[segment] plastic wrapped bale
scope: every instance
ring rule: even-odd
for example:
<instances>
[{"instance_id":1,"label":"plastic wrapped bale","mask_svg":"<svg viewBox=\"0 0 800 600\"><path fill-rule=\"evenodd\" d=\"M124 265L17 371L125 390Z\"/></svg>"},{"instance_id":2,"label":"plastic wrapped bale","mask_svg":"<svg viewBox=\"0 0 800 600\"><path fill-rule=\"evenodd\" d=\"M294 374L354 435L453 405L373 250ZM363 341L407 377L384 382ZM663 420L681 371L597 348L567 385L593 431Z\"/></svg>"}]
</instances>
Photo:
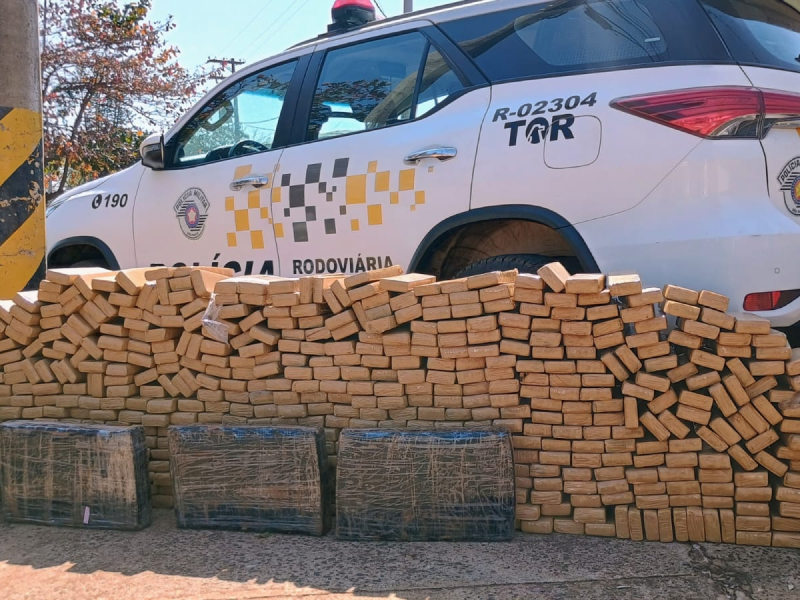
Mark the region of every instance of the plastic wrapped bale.
<instances>
[{"instance_id":1,"label":"plastic wrapped bale","mask_svg":"<svg viewBox=\"0 0 800 600\"><path fill-rule=\"evenodd\" d=\"M184 528L210 528L297 533L323 535L329 527L331 493L327 467L323 428L299 427L190 425L169 427L170 461L178 526Z\"/></svg>"},{"instance_id":2,"label":"plastic wrapped bale","mask_svg":"<svg viewBox=\"0 0 800 600\"><path fill-rule=\"evenodd\" d=\"M504 430L446 431L402 431L349 429L342 432L339 443L336 494L336 533L338 538L347 540L470 541L499 541L512 539L515 520L515 486L512 451L509 433Z\"/></svg>"},{"instance_id":3,"label":"plastic wrapped bale","mask_svg":"<svg viewBox=\"0 0 800 600\"><path fill-rule=\"evenodd\" d=\"M27 523L103 529L135 530L148 526L151 521L150 493L144 428L140 426L133 427L30 421L13 421L0 424L0 492L2 496L4 513L9 521Z\"/></svg>"}]
</instances>

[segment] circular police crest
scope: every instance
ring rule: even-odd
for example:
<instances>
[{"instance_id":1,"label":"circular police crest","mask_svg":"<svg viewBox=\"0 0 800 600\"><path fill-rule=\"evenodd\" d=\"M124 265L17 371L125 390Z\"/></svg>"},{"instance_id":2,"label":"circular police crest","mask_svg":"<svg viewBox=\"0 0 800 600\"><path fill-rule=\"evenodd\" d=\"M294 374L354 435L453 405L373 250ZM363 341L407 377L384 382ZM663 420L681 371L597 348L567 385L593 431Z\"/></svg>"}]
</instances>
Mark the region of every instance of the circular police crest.
<instances>
[{"instance_id":1,"label":"circular police crest","mask_svg":"<svg viewBox=\"0 0 800 600\"><path fill-rule=\"evenodd\" d=\"M198 188L191 188L182 194L174 206L174 209L181 229L183 233L188 239L193 240L199 239L203 234L210 204L203 191Z\"/></svg>"},{"instance_id":2,"label":"circular police crest","mask_svg":"<svg viewBox=\"0 0 800 600\"><path fill-rule=\"evenodd\" d=\"M789 162L781 172L778 178L784 197L787 208L793 215L800 216L800 156Z\"/></svg>"}]
</instances>

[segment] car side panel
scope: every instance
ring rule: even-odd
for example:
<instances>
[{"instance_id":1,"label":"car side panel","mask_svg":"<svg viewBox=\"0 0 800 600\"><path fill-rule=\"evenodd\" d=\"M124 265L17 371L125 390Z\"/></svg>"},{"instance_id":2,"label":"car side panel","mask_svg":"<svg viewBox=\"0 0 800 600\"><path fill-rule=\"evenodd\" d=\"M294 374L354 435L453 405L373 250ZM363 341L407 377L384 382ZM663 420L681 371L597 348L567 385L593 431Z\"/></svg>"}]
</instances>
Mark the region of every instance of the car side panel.
<instances>
[{"instance_id":1,"label":"car side panel","mask_svg":"<svg viewBox=\"0 0 800 600\"><path fill-rule=\"evenodd\" d=\"M773 127L762 141L762 145L767 162L767 175L771 197L777 209L789 215L800 223L800 127ZM752 67L743 67L744 71L756 87L765 90L792 93L796 95L800 92L800 73L789 72L775 69Z\"/></svg>"},{"instance_id":2,"label":"car side panel","mask_svg":"<svg viewBox=\"0 0 800 600\"><path fill-rule=\"evenodd\" d=\"M627 69L611 72L531 80L493 85L490 108L483 126L477 158L471 207L476 208L502 204L533 204L556 212L572 223L580 223L633 209L702 141L698 137L641 119L612 108L609 103L621 97L684 88L720 85L749 85L740 67L699 65ZM554 131L558 118L562 124L573 120L568 133ZM567 109L568 99L577 97L582 101L573 109ZM542 119L539 126L533 125L534 119ZM592 93L597 101L591 106Z\"/></svg>"},{"instance_id":3,"label":"car side panel","mask_svg":"<svg viewBox=\"0 0 800 600\"><path fill-rule=\"evenodd\" d=\"M79 193L71 197L51 213L46 222L47 232L47 248L48 256L57 246L63 247L62 241L74 238L95 238L103 241L115 258L121 269L137 267L133 233L133 213L138 186L145 169L140 162L133 166L109 177L98 186Z\"/></svg>"},{"instance_id":4,"label":"car side panel","mask_svg":"<svg viewBox=\"0 0 800 600\"><path fill-rule=\"evenodd\" d=\"M696 289L709 289L730 296L730 311L742 311L744 298L748 293L778 290L800 289L800 274L796 267L797 250L800 245L800 224L784 208L776 207L769 196L764 175L764 156L757 140L705 140L642 202L630 211L580 224L575 227L591 249L601 270L607 273L637 272L642 276L644 285L659 287L669 283ZM782 309L761 314L778 326L789 326L800 320L800 300Z\"/></svg>"}]
</instances>

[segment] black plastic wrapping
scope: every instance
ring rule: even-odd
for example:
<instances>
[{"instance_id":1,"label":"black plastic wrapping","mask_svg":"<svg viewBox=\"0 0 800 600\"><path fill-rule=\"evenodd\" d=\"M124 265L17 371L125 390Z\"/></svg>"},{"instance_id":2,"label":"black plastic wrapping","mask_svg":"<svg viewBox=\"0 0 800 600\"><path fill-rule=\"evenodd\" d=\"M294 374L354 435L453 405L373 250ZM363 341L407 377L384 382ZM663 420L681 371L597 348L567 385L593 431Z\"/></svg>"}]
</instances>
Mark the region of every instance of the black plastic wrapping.
<instances>
[{"instance_id":1,"label":"black plastic wrapping","mask_svg":"<svg viewBox=\"0 0 800 600\"><path fill-rule=\"evenodd\" d=\"M135 426L90 425L41 421L11 421L0 424L0 490L5 517L14 522L102 529L137 530L151 524L150 492L144 427Z\"/></svg>"},{"instance_id":2,"label":"black plastic wrapping","mask_svg":"<svg viewBox=\"0 0 800 600\"><path fill-rule=\"evenodd\" d=\"M504 430L442 431L406 431L345 429L340 436L337 476L336 504L337 508L336 533L338 538L348 540L467 541L499 541L512 539L515 522L515 489L512 451L509 433Z\"/></svg>"},{"instance_id":3,"label":"black plastic wrapping","mask_svg":"<svg viewBox=\"0 0 800 600\"><path fill-rule=\"evenodd\" d=\"M187 528L210 528L297 533L323 535L330 525L330 479L328 475L323 428L297 427L191 425L169 427L170 461L178 527Z\"/></svg>"}]
</instances>

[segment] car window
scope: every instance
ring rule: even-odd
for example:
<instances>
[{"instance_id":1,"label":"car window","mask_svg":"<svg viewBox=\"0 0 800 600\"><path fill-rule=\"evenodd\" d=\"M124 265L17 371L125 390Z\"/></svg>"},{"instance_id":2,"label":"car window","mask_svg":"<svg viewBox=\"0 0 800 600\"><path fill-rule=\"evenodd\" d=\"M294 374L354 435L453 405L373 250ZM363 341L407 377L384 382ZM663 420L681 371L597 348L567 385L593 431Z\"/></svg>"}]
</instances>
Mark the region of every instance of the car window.
<instances>
[{"instance_id":1,"label":"car window","mask_svg":"<svg viewBox=\"0 0 800 600\"><path fill-rule=\"evenodd\" d=\"M800 1L784 2L779 0L701 0L734 57L742 63L759 65L800 72Z\"/></svg>"},{"instance_id":2,"label":"car window","mask_svg":"<svg viewBox=\"0 0 800 600\"><path fill-rule=\"evenodd\" d=\"M419 88L419 94L415 104L415 117L423 116L435 108L449 97L463 89L463 85L456 73L451 69L441 53L430 45Z\"/></svg>"},{"instance_id":3,"label":"car window","mask_svg":"<svg viewBox=\"0 0 800 600\"><path fill-rule=\"evenodd\" d=\"M265 151L271 149L286 94L298 61L292 61L251 75L235 83L214 98L198 112L179 134L174 162L176 166L182 166L212 162L230 157Z\"/></svg>"},{"instance_id":4,"label":"car window","mask_svg":"<svg viewBox=\"0 0 800 600\"><path fill-rule=\"evenodd\" d=\"M655 60L666 51L666 41L646 8L634 0L624 0L611 2L588 3L542 15L528 15L514 19L514 32L527 47L549 65L556 67L577 67L600 63L613 63L629 60Z\"/></svg>"},{"instance_id":5,"label":"car window","mask_svg":"<svg viewBox=\"0 0 800 600\"><path fill-rule=\"evenodd\" d=\"M637 65L646 65L666 62L710 60L729 57L718 41L714 41L713 29L697 5L681 1L669 2L662 0L562 0L441 23L441 27L477 64L492 82L521 78L575 73Z\"/></svg>"},{"instance_id":6,"label":"car window","mask_svg":"<svg viewBox=\"0 0 800 600\"><path fill-rule=\"evenodd\" d=\"M443 58L418 31L335 49L327 52L318 80L312 105L307 134L307 141L325 139L356 132L371 130L409 121L430 111L455 91L463 88L462 83Z\"/></svg>"}]
</instances>

